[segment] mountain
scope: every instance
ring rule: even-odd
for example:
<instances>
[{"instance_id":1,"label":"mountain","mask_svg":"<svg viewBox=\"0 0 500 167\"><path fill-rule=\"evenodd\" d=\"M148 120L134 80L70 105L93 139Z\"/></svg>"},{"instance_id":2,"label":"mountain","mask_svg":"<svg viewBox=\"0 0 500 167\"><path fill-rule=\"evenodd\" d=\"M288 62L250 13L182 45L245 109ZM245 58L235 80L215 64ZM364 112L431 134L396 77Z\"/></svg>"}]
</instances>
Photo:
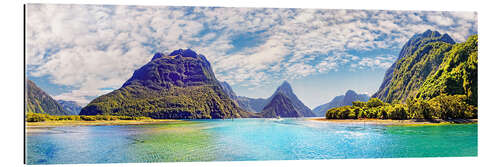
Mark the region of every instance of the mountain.
<instances>
[{"instance_id":1,"label":"mountain","mask_svg":"<svg viewBox=\"0 0 500 167\"><path fill-rule=\"evenodd\" d=\"M337 107L352 105L352 102L356 101L360 101L364 102L368 101L370 97L368 95L364 94L358 94L354 91L353 90L349 90L344 94L346 95L342 95L334 97L331 101L325 104L319 106L313 109L313 113L314 113L318 116L325 116L325 114L328 110L332 108Z\"/></svg>"},{"instance_id":2,"label":"mountain","mask_svg":"<svg viewBox=\"0 0 500 167\"><path fill-rule=\"evenodd\" d=\"M285 117L304 117L303 113L302 113L294 107L292 100L288 98L285 94L281 92L277 92L271 99L271 100L264 108L261 113L258 113L263 116L262 117L266 118Z\"/></svg>"},{"instance_id":3,"label":"mountain","mask_svg":"<svg viewBox=\"0 0 500 167\"><path fill-rule=\"evenodd\" d=\"M57 100L58 103L62 106L64 110L68 111L71 115L79 115L80 111L83 108L74 101Z\"/></svg>"},{"instance_id":4,"label":"mountain","mask_svg":"<svg viewBox=\"0 0 500 167\"><path fill-rule=\"evenodd\" d=\"M400 56L387 72L383 82L378 91L372 96L390 103L405 101L409 97L418 97L428 99L443 94L453 95L458 94L466 94L470 103L477 105L477 35L472 35L463 43L456 43L446 34L442 35L438 32L429 30L421 34L414 35L402 48Z\"/></svg>"},{"instance_id":5,"label":"mountain","mask_svg":"<svg viewBox=\"0 0 500 167\"><path fill-rule=\"evenodd\" d=\"M237 96L235 92L232 89L230 85L226 82L222 82L220 83L222 87L224 92L234 101L238 104L238 106L245 110L246 111L255 113L258 112L262 111L263 108L267 101L265 100L267 99L259 98L251 98L243 96Z\"/></svg>"},{"instance_id":6,"label":"mountain","mask_svg":"<svg viewBox=\"0 0 500 167\"><path fill-rule=\"evenodd\" d=\"M446 52L438 69L433 75L429 75L420 87L416 96L420 98L428 99L442 94L455 95L466 95L468 102L472 105L477 106L478 94L478 41L478 35L473 35L468 38L466 42L453 45L450 51Z\"/></svg>"},{"instance_id":7,"label":"mountain","mask_svg":"<svg viewBox=\"0 0 500 167\"><path fill-rule=\"evenodd\" d=\"M240 107L247 111L256 113L257 112L261 112L265 106L268 102L268 100L263 98L251 98L243 96L238 96L237 98L237 102Z\"/></svg>"},{"instance_id":8,"label":"mountain","mask_svg":"<svg viewBox=\"0 0 500 167\"><path fill-rule=\"evenodd\" d=\"M41 89L33 82L31 80L27 80L26 85L26 92L25 96L26 104L26 112L41 113L43 113L53 115L71 115L68 111L64 110L62 106L55 100Z\"/></svg>"},{"instance_id":9,"label":"mountain","mask_svg":"<svg viewBox=\"0 0 500 167\"><path fill-rule=\"evenodd\" d=\"M269 97L266 101L265 106L268 106L272 101L276 95L281 93L282 94L288 98L295 109L300 112L302 116L307 117L312 117L316 116L311 110L300 101L294 93L290 84L286 81L284 81L276 90L271 97Z\"/></svg>"},{"instance_id":10,"label":"mountain","mask_svg":"<svg viewBox=\"0 0 500 167\"><path fill-rule=\"evenodd\" d=\"M298 117L312 117L316 116L311 110L300 101L294 93L290 84L285 80L276 90L273 95L266 99L262 98L251 98L243 96L237 96L233 91L231 87L228 83L223 82L220 84L224 87L224 91L228 94L236 96L236 103L244 110L253 113L260 113L255 115L261 115L260 112L264 111L266 106L272 106L276 108L276 105L286 105L290 104L293 106L284 107L286 106L277 107L280 108L284 108L297 110L300 113L295 115ZM277 94L282 94L280 95L286 97L286 101L291 101L289 103L272 104L274 99ZM295 114L284 114L289 116L293 116ZM284 100L280 99L275 102L280 102Z\"/></svg>"},{"instance_id":11,"label":"mountain","mask_svg":"<svg viewBox=\"0 0 500 167\"><path fill-rule=\"evenodd\" d=\"M389 102L395 99L389 97L391 93L390 92L390 84L393 77L394 72L395 68L400 68L397 63L402 59L408 56L414 55L419 49L425 46L430 43L440 42L444 44L452 45L456 42L447 34L442 35L436 31L428 30L420 34L416 34L409 39L403 46L395 63L392 64L390 68L386 72L384 78L380 87L378 91L372 96L388 102ZM423 54L420 51L419 54Z\"/></svg>"},{"instance_id":12,"label":"mountain","mask_svg":"<svg viewBox=\"0 0 500 167\"><path fill-rule=\"evenodd\" d=\"M222 86L223 90L230 98L231 99L235 101L237 100L237 96L235 92L233 91L231 87L228 83L224 81L225 82L220 82L221 86Z\"/></svg>"},{"instance_id":13,"label":"mountain","mask_svg":"<svg viewBox=\"0 0 500 167\"><path fill-rule=\"evenodd\" d=\"M223 87L216 78L209 62L204 56L189 49L180 49L174 51L168 55L161 53L155 53L151 61L135 71L130 79L125 82L122 87L109 93L96 98L81 110L80 115L91 115L102 114L136 116L148 116L153 118L184 119L217 119L247 117L253 116L252 113L247 112L242 109L223 91Z\"/></svg>"}]
</instances>

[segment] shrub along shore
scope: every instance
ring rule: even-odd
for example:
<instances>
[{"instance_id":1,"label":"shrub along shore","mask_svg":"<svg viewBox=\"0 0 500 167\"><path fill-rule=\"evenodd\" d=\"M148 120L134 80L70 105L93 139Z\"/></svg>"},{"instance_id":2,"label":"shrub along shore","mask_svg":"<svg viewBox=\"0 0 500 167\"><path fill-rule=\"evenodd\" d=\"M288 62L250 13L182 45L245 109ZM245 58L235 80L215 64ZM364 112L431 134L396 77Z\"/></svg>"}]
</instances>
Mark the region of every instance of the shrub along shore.
<instances>
[{"instance_id":1,"label":"shrub along shore","mask_svg":"<svg viewBox=\"0 0 500 167\"><path fill-rule=\"evenodd\" d=\"M403 120L445 120L472 119L477 119L477 107L467 103L467 97L464 95L440 95L429 100L411 98L407 98L406 103L399 103L397 102L392 104L386 103L377 98L373 98L366 102L353 102L352 106L346 106L329 109L325 116L328 119L380 119Z\"/></svg>"},{"instance_id":2,"label":"shrub along shore","mask_svg":"<svg viewBox=\"0 0 500 167\"><path fill-rule=\"evenodd\" d=\"M37 113L28 112L26 115L26 121L29 122L34 122L55 121L71 120L76 121L95 121L102 120L106 121L123 120L149 120L152 118L148 117L141 117L121 116L101 115L61 115L63 116L55 115L51 115L47 114Z\"/></svg>"},{"instance_id":3,"label":"shrub along shore","mask_svg":"<svg viewBox=\"0 0 500 167\"><path fill-rule=\"evenodd\" d=\"M74 115L60 116L45 114L38 113L34 113L28 112L26 116L27 127L46 127L63 126L74 126L97 125L130 125L153 124L158 124L176 122L181 122L181 120L163 119L154 119L147 117L137 117L123 116L101 115L95 115L91 116L83 115ZM34 129L30 128L30 133Z\"/></svg>"}]
</instances>

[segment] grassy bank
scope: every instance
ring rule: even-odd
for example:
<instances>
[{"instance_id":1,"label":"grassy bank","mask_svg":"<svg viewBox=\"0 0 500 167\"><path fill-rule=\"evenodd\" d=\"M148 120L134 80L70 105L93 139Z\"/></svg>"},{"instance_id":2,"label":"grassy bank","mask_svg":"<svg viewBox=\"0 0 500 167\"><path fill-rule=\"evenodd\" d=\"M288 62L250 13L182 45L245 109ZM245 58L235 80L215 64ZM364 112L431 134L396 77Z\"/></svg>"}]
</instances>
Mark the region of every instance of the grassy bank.
<instances>
[{"instance_id":1,"label":"grassy bank","mask_svg":"<svg viewBox=\"0 0 500 167\"><path fill-rule=\"evenodd\" d=\"M164 123L169 122L178 121L180 120L158 119L152 119L148 117L138 117L122 116L100 115L86 116L88 115L74 115L60 116L29 112L26 114L26 118L27 126L69 126L92 125L128 125L149 124Z\"/></svg>"},{"instance_id":2,"label":"grassy bank","mask_svg":"<svg viewBox=\"0 0 500 167\"><path fill-rule=\"evenodd\" d=\"M88 126L109 125L132 125L153 124L160 124L165 123L180 122L181 120L156 119L149 119L147 120L99 120L93 121L71 120L54 121L34 122L27 122L27 127L46 127L65 126Z\"/></svg>"}]
</instances>

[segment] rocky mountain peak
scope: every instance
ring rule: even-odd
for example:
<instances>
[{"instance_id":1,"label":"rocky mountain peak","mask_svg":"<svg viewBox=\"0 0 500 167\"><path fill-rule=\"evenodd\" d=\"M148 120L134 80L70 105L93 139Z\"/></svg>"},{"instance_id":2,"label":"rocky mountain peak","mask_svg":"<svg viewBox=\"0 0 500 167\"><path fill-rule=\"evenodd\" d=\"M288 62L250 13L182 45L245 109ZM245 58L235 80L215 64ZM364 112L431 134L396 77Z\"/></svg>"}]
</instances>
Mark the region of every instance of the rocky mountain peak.
<instances>
[{"instance_id":1,"label":"rocky mountain peak","mask_svg":"<svg viewBox=\"0 0 500 167\"><path fill-rule=\"evenodd\" d=\"M293 93L292 87L291 86L289 82L285 81L277 88L277 92L281 92L285 94L285 95L289 95L289 94Z\"/></svg>"}]
</instances>

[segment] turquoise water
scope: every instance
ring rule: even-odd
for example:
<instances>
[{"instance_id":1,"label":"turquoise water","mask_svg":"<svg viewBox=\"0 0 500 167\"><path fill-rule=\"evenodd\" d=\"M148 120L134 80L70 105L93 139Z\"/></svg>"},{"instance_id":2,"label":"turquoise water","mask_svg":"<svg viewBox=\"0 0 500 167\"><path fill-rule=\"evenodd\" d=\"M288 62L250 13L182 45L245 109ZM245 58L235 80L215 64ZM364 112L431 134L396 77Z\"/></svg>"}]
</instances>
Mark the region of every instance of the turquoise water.
<instances>
[{"instance_id":1,"label":"turquoise water","mask_svg":"<svg viewBox=\"0 0 500 167\"><path fill-rule=\"evenodd\" d=\"M477 156L477 124L430 126L390 126L318 122L301 119L237 119L233 120L202 120L154 125L96 126L85 126L42 128L41 131L28 131L26 138L27 164L100 163L149 162L209 161L286 160L365 158L425 157L446 157Z\"/></svg>"}]
</instances>

